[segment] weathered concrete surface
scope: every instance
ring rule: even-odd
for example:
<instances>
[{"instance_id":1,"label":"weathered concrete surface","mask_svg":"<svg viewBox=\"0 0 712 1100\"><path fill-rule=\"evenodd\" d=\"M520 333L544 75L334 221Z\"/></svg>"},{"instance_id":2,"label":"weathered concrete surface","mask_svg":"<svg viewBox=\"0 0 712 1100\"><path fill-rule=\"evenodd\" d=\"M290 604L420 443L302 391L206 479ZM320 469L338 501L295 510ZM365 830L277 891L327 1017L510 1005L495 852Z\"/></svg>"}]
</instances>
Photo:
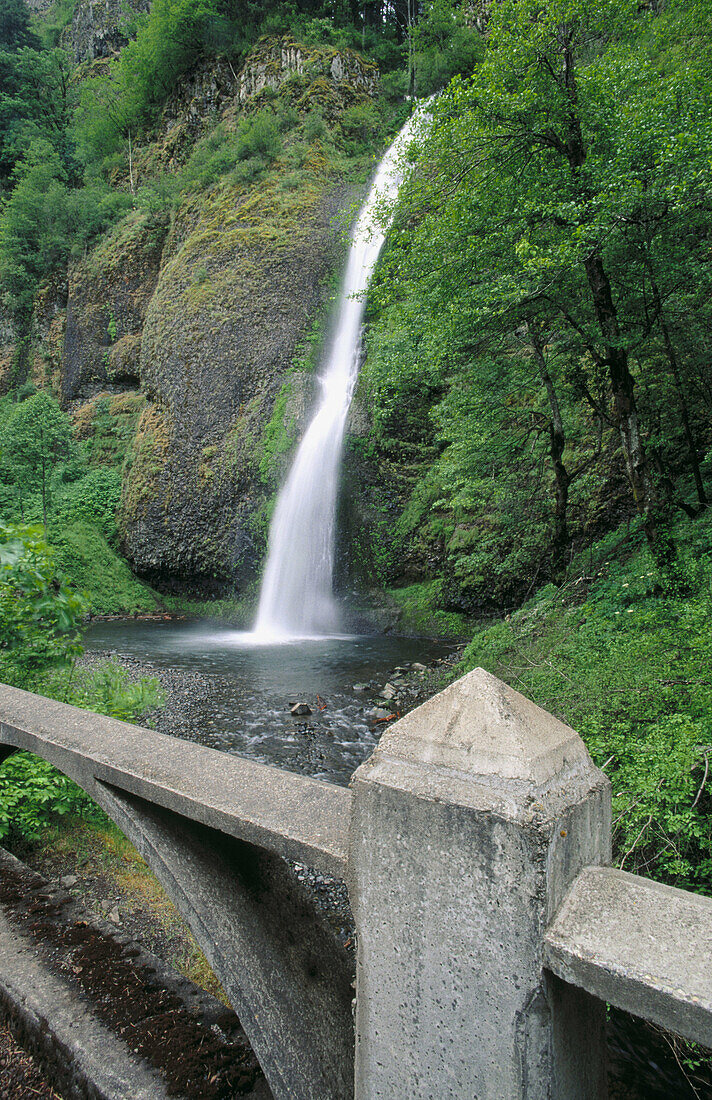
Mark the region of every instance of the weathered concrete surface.
<instances>
[{"instance_id":1,"label":"weathered concrete surface","mask_svg":"<svg viewBox=\"0 0 712 1100\"><path fill-rule=\"evenodd\" d=\"M107 1076L106 1066L118 1065L121 1079L132 1081L132 1064L144 1065L150 1085L157 1078L162 1093L164 1078L160 1070L130 1052L128 1074L124 1066L126 1045L120 1037L106 1060L102 1050L88 1049L88 1058L67 1062L67 1052L58 1044L53 1028L52 980L67 992L60 999L60 1018L67 1004L78 1003L80 1007L75 1015L85 1018L88 1006L94 1011L95 1003L78 989L77 980L64 970L73 964L76 945L54 941L48 956L36 939L17 926L10 915L0 934L0 1017L6 1019L24 1047L34 1053L55 1085L61 1080L61 1091L66 1100L75 1095L94 1100ZM37 895L42 905L45 898L58 909L56 929L83 923L105 940L122 946L124 954L139 971L146 967L154 976L157 984L209 1031L216 1027L225 1034L226 1006L112 924L85 908L78 899L70 901L65 888L33 870L0 846L0 882L19 879L26 896ZM42 994L42 1015L27 1011L27 992L24 981L28 957L36 971ZM264 1077L260 1076L244 1100L272 1100L272 1094ZM110 1045L117 1029L101 1025L97 1033L104 1045L108 1034ZM23 959L21 973L14 967L18 957ZM86 1080L81 1081L77 1075L80 1064ZM101 1077L95 1079L92 1072L96 1064ZM3 913L7 913L4 900L0 905Z\"/></svg>"},{"instance_id":2,"label":"weathered concrete surface","mask_svg":"<svg viewBox=\"0 0 712 1100\"><path fill-rule=\"evenodd\" d=\"M0 1012L9 1019L14 1029L36 1050L43 1061L53 1067L65 1097L97 1100L168 1100L169 1094L162 1077L138 1058L122 1040L98 1021L77 993L42 964L31 943L18 934L0 911Z\"/></svg>"},{"instance_id":3,"label":"weathered concrete surface","mask_svg":"<svg viewBox=\"0 0 712 1100\"><path fill-rule=\"evenodd\" d=\"M350 793L342 788L251 761L102 716L5 685L0 685L0 755L4 746L25 749L44 757L96 798L97 781L138 796L219 831L343 878L347 859Z\"/></svg>"},{"instance_id":4,"label":"weathered concrete surface","mask_svg":"<svg viewBox=\"0 0 712 1100\"><path fill-rule=\"evenodd\" d=\"M686 1038L712 1048L712 900L611 868L587 867L579 875L545 936L544 959L550 970L570 984L584 988L596 996Z\"/></svg>"},{"instance_id":5,"label":"weathered concrete surface","mask_svg":"<svg viewBox=\"0 0 712 1100\"><path fill-rule=\"evenodd\" d=\"M309 896L280 856L287 856L337 874L344 869L350 794L342 789L110 719L3 685L0 689L0 750L9 745L38 753L76 781L109 814L144 857L191 928L233 1004L277 1100L348 1100L353 1094L353 963L319 918Z\"/></svg>"},{"instance_id":6,"label":"weathered concrete surface","mask_svg":"<svg viewBox=\"0 0 712 1100\"><path fill-rule=\"evenodd\" d=\"M349 1100L353 1095L353 965L347 953L320 920L310 897L282 859L212 831L99 784L99 802L144 857L191 928L237 1012L276 1100Z\"/></svg>"},{"instance_id":7,"label":"weathered concrete surface","mask_svg":"<svg viewBox=\"0 0 712 1100\"><path fill-rule=\"evenodd\" d=\"M610 792L607 778L595 768L575 733L482 670L475 670L386 731L373 757L354 775L349 887L358 936L356 1039L356 1095L358 1100L475 1097L479 1100L591 1100L605 1095L604 1006L582 992L550 980L544 972L541 941L544 930L581 867L610 859Z\"/></svg>"}]
</instances>

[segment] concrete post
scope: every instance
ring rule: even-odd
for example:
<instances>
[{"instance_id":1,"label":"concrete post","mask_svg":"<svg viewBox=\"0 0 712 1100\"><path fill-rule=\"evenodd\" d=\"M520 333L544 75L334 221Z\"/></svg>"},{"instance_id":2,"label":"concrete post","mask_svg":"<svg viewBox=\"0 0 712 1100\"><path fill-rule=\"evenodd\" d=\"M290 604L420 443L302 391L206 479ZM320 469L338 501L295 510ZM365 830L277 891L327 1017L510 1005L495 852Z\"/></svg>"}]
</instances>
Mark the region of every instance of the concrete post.
<instances>
[{"instance_id":1,"label":"concrete post","mask_svg":"<svg viewBox=\"0 0 712 1100\"><path fill-rule=\"evenodd\" d=\"M481 669L475 670L388 729L375 753L354 775L349 887L358 937L356 1020L356 1100L446 1100L594 1100L605 1096L604 1004L543 972L542 937L567 888L582 867L610 859L610 789L605 776L594 767L580 738L569 728Z\"/></svg>"}]
</instances>

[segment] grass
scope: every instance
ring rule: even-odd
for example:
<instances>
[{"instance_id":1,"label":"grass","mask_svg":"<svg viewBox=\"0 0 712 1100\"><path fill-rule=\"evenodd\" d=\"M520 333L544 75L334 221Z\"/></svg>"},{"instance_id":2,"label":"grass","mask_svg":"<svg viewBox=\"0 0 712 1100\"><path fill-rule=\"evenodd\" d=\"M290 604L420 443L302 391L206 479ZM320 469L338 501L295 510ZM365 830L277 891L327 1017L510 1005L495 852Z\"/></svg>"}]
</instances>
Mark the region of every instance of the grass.
<instances>
[{"instance_id":1,"label":"grass","mask_svg":"<svg viewBox=\"0 0 712 1100\"><path fill-rule=\"evenodd\" d=\"M50 543L55 550L57 566L71 583L86 596L89 611L95 614L130 614L136 612L156 610L162 603L153 591L134 576L125 560L119 556L97 528L85 522L74 522L51 531Z\"/></svg>"},{"instance_id":2,"label":"grass","mask_svg":"<svg viewBox=\"0 0 712 1100\"><path fill-rule=\"evenodd\" d=\"M180 973L228 1005L228 1000L197 942L166 893L141 856L113 822L108 819L102 822L72 822L69 827L53 828L44 833L33 860L43 865L59 865L66 874L68 868L90 882L98 882L110 893L118 893L125 901L118 906L132 913L140 908L150 926L147 936L155 953L156 940L171 946L163 952L165 961Z\"/></svg>"}]
</instances>

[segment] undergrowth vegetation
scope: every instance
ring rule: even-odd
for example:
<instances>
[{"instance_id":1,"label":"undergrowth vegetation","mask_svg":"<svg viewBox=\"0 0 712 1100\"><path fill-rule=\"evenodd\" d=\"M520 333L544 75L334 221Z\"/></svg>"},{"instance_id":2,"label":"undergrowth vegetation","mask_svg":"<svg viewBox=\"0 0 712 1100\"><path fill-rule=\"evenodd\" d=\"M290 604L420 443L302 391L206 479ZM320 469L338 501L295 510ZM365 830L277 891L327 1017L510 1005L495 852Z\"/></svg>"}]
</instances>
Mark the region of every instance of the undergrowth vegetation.
<instances>
[{"instance_id":1,"label":"undergrowth vegetation","mask_svg":"<svg viewBox=\"0 0 712 1100\"><path fill-rule=\"evenodd\" d=\"M157 682L153 679L130 680L125 671L108 661L93 670L76 666L81 653L80 628L86 604L57 568L55 552L45 543L42 527L7 525L0 527L0 681L121 720L136 721L161 702ZM46 762L25 752L12 755L0 768L0 838L31 839L59 817L70 815L102 820L100 811L82 790Z\"/></svg>"},{"instance_id":2,"label":"undergrowth vegetation","mask_svg":"<svg viewBox=\"0 0 712 1100\"><path fill-rule=\"evenodd\" d=\"M124 395L100 397L81 409L81 423L73 425L56 400L45 392L35 393L31 384L0 398L0 522L42 525L57 565L64 576L82 595L86 613L106 614L153 610L159 605L155 594L135 578L119 552L116 514L121 494L122 470L126 448L133 433L143 401L127 403Z\"/></svg>"},{"instance_id":3,"label":"undergrowth vegetation","mask_svg":"<svg viewBox=\"0 0 712 1100\"><path fill-rule=\"evenodd\" d=\"M0 768L0 838L11 845L35 840L61 819L73 820L78 818L106 826L106 817L85 792L46 761L29 753L19 752L10 756ZM146 678L132 683L123 669L108 661L94 670L71 667L53 671L30 681L32 689L42 695L107 716L136 723L162 702L156 680Z\"/></svg>"},{"instance_id":4,"label":"undergrowth vegetation","mask_svg":"<svg viewBox=\"0 0 712 1100\"><path fill-rule=\"evenodd\" d=\"M672 583L658 570L640 530L618 530L579 556L563 587L546 586L511 616L478 630L465 650L460 672L482 666L576 729L613 784L614 853L621 868L712 895L712 675L712 516L695 520L681 519L674 530L680 546L681 583Z\"/></svg>"}]
</instances>

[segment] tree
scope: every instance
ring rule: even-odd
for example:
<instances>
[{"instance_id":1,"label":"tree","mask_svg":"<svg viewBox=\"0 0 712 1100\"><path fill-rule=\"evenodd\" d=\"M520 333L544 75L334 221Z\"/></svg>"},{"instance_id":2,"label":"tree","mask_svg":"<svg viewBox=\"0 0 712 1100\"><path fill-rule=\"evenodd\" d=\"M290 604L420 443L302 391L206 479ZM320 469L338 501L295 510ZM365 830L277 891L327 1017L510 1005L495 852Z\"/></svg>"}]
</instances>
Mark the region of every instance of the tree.
<instances>
[{"instance_id":1,"label":"tree","mask_svg":"<svg viewBox=\"0 0 712 1100\"><path fill-rule=\"evenodd\" d=\"M113 192L106 182L98 180L76 188L71 187L61 158L52 146L43 139L32 143L13 173L15 185L7 201L0 209L0 286L4 304L22 330L29 324L36 291L41 279L67 262L70 254L79 252L94 235L113 221L117 215L131 206L131 196L121 192Z\"/></svg>"},{"instance_id":2,"label":"tree","mask_svg":"<svg viewBox=\"0 0 712 1100\"><path fill-rule=\"evenodd\" d=\"M163 102L179 78L210 48L216 49L219 29L227 26L216 0L154 0L149 13L138 18L136 38L123 49L120 56L112 61L106 74L88 81L82 92L78 121L79 139L85 160L103 156L119 148L121 144L150 126Z\"/></svg>"},{"instance_id":3,"label":"tree","mask_svg":"<svg viewBox=\"0 0 712 1100\"><path fill-rule=\"evenodd\" d=\"M38 393L19 404L16 411L5 427L2 440L5 461L11 470L21 499L29 493L39 490L41 494L44 528L47 528L49 481L52 469L60 459L69 453L72 443L71 425L55 400L45 393Z\"/></svg>"},{"instance_id":4,"label":"tree","mask_svg":"<svg viewBox=\"0 0 712 1100\"><path fill-rule=\"evenodd\" d=\"M30 17L28 8L24 0L0 0L0 50L15 50L24 47L39 49L39 41L30 28Z\"/></svg>"},{"instance_id":5,"label":"tree","mask_svg":"<svg viewBox=\"0 0 712 1100\"><path fill-rule=\"evenodd\" d=\"M72 115L74 95L71 79L71 62L64 50L39 51L28 47L11 52L0 50L0 180L6 183L11 180L14 167L35 142L48 142L58 156L64 171L70 179L77 183L77 170L72 133Z\"/></svg>"},{"instance_id":6,"label":"tree","mask_svg":"<svg viewBox=\"0 0 712 1100\"><path fill-rule=\"evenodd\" d=\"M651 154L657 194L688 213L709 181L709 161L704 138L697 148L681 139L689 127L689 116L658 110L666 79L679 100L679 68L664 76L645 63L646 38L655 19L624 0L503 0L491 8L484 59L470 80L455 79L435 107L435 125L422 147L422 171L412 179L406 213L432 244L421 251L421 282L427 295L434 284L446 311L467 312L471 331L485 325L514 329L534 312L545 311L569 353L571 368L596 417L609 419L618 432L632 494L650 544L661 562L672 553L666 532L668 495L662 491L640 410L631 353L642 351L640 311L630 309L627 268L631 255L625 241L626 223L640 210L644 154ZM708 137L710 112L710 81L696 72L699 84L694 99ZM661 305L653 307L654 324L662 332ZM603 378L607 384L603 402L596 392ZM697 179L687 198L683 189ZM709 220L703 238L709 243ZM675 374L666 343L670 372Z\"/></svg>"}]
</instances>

